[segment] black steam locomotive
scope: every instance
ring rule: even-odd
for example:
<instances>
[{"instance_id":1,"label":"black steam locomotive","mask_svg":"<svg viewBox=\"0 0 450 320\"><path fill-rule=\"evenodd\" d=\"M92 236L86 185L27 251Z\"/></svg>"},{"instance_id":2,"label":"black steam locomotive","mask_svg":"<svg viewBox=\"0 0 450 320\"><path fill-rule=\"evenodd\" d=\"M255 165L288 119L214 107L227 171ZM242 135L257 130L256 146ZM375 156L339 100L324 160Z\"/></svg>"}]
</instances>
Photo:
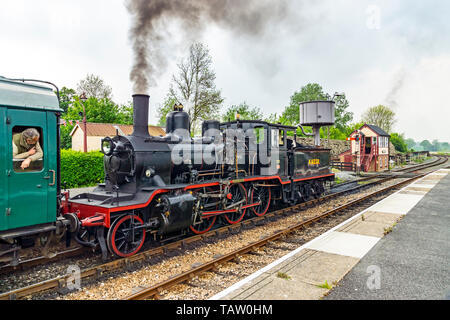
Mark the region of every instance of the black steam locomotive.
<instances>
[{"instance_id":1,"label":"black steam locomotive","mask_svg":"<svg viewBox=\"0 0 450 320\"><path fill-rule=\"evenodd\" d=\"M149 95L134 95L134 133L130 136L117 136L101 140L104 155L105 183L100 185L92 192L79 195L70 199L68 192L62 205L65 218L70 220L78 242L87 246L99 245L105 258L109 252L117 256L126 257L136 254L142 247L147 236L152 235L155 240L183 235L189 232L200 234L207 232L219 223L235 224L250 216L264 216L271 207L295 204L321 195L325 190L326 183L334 180L334 175L330 170L330 150L318 147L308 147L296 144L297 128L258 121L237 121L225 123L214 121L204 121L202 128L202 138L191 139L189 115L179 105L167 118L166 137L149 136L147 127Z\"/></svg>"}]
</instances>

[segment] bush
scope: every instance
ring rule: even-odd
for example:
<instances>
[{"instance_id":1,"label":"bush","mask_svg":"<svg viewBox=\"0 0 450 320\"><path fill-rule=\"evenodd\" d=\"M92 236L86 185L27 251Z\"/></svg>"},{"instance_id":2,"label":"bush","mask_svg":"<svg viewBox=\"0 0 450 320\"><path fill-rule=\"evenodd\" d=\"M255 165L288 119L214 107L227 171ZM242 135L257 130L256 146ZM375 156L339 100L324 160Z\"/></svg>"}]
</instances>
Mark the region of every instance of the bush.
<instances>
[{"instance_id":1,"label":"bush","mask_svg":"<svg viewBox=\"0 0 450 320\"><path fill-rule=\"evenodd\" d=\"M391 138L390 140L395 147L396 150L401 153L405 153L408 152L408 146L406 142L405 143L404 135L402 134L393 133L391 134Z\"/></svg>"},{"instance_id":2,"label":"bush","mask_svg":"<svg viewBox=\"0 0 450 320\"><path fill-rule=\"evenodd\" d=\"M99 152L92 152L86 153L69 150L61 150L61 185L64 186L64 182L67 182L66 188L74 188L94 186L104 181L103 154Z\"/></svg>"}]
</instances>

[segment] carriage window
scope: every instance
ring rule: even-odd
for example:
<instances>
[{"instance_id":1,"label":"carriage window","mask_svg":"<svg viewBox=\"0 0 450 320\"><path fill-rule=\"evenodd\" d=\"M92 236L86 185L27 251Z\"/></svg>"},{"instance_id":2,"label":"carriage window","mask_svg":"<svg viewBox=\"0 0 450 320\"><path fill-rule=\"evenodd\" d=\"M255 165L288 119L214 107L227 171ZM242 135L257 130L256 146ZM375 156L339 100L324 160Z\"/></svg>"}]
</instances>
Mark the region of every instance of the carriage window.
<instances>
[{"instance_id":1,"label":"carriage window","mask_svg":"<svg viewBox=\"0 0 450 320\"><path fill-rule=\"evenodd\" d=\"M13 167L14 171L19 173L26 172L38 172L43 170L43 138L42 129L38 127L31 127L15 126L12 131L12 153Z\"/></svg>"}]
</instances>

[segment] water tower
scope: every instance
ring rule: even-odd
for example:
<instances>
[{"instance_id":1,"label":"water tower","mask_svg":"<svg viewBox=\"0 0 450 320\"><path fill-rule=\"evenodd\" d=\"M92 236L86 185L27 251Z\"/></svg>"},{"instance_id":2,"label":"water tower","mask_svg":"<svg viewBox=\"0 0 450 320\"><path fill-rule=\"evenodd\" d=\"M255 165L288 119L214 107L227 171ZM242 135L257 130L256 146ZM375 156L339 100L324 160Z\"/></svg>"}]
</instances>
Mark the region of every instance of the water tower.
<instances>
[{"instance_id":1,"label":"water tower","mask_svg":"<svg viewBox=\"0 0 450 320\"><path fill-rule=\"evenodd\" d=\"M330 126L334 125L335 121L335 101L312 101L300 103L300 127L305 135L310 136L314 136L315 146L321 146L320 135L320 128L324 126ZM313 128L313 134L308 134L304 132L303 126L308 126ZM342 95L340 94L336 94L335 97Z\"/></svg>"}]
</instances>

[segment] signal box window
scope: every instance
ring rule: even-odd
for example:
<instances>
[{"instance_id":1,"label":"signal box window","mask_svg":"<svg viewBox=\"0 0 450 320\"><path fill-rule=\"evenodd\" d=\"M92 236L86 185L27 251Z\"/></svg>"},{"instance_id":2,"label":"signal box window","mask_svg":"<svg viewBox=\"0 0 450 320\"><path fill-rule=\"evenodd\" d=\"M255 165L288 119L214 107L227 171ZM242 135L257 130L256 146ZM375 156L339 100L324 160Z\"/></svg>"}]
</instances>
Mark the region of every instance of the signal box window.
<instances>
[{"instance_id":1,"label":"signal box window","mask_svg":"<svg viewBox=\"0 0 450 320\"><path fill-rule=\"evenodd\" d=\"M42 129L37 127L18 127L13 127L12 137L12 153L13 167L14 171L19 173L26 172L38 172L43 170L43 158L44 156L42 147L43 143Z\"/></svg>"}]
</instances>

